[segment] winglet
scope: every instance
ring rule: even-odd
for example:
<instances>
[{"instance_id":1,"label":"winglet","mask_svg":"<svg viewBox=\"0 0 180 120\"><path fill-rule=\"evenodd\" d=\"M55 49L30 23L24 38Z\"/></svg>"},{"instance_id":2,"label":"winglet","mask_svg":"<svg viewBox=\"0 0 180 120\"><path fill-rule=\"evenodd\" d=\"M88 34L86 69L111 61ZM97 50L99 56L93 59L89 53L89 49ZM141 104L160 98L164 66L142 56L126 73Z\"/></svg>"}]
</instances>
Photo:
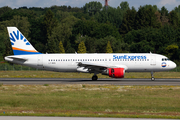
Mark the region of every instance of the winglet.
<instances>
[{"instance_id":1,"label":"winglet","mask_svg":"<svg viewBox=\"0 0 180 120\"><path fill-rule=\"evenodd\" d=\"M42 54L36 50L24 36L16 27L7 27L10 39L10 40L12 47L14 55L22 55L37 54Z\"/></svg>"}]
</instances>

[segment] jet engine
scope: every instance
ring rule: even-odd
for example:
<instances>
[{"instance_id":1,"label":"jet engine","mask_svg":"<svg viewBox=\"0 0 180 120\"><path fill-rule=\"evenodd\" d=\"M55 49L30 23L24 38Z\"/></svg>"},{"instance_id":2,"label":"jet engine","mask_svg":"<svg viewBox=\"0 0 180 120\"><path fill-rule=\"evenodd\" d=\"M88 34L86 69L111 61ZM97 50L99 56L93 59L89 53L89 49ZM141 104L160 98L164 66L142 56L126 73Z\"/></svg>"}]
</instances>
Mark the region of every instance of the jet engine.
<instances>
[{"instance_id":1,"label":"jet engine","mask_svg":"<svg viewBox=\"0 0 180 120\"><path fill-rule=\"evenodd\" d=\"M118 78L124 78L125 71L124 68L109 68L107 69L101 74L105 75L109 75L109 77Z\"/></svg>"}]
</instances>

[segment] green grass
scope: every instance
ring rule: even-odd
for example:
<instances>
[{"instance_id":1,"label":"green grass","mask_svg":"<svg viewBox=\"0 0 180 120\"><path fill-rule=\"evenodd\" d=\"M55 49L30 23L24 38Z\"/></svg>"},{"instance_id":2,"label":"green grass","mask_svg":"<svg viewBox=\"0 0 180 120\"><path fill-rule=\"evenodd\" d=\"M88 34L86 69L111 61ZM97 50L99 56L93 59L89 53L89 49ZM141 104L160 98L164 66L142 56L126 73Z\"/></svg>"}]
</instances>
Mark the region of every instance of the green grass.
<instances>
[{"instance_id":1,"label":"green grass","mask_svg":"<svg viewBox=\"0 0 180 120\"><path fill-rule=\"evenodd\" d=\"M43 116L80 116L103 117L122 117L145 118L180 118L180 101L179 103L180 95L180 86L123 86L101 85L87 85L78 84L74 85L4 85L0 86L0 115L20 115Z\"/></svg>"},{"instance_id":2,"label":"green grass","mask_svg":"<svg viewBox=\"0 0 180 120\"><path fill-rule=\"evenodd\" d=\"M85 73L67 73L59 72L43 71L0 71L0 78L90 78L94 75L93 74ZM180 78L180 72L158 72L154 74L155 76L153 77L158 78ZM151 78L151 76L150 72L141 72L141 73L139 72L135 73L137 72L133 72L131 73L125 73L125 78ZM104 75L98 74L98 77L101 78L109 78L108 76Z\"/></svg>"}]
</instances>

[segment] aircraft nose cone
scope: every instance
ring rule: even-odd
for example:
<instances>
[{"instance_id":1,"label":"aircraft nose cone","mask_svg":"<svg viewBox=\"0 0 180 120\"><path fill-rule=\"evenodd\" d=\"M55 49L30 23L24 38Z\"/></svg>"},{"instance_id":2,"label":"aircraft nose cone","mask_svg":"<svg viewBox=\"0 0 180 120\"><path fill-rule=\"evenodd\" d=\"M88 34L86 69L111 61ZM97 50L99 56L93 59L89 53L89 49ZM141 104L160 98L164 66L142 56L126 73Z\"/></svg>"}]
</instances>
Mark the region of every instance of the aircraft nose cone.
<instances>
[{"instance_id":1,"label":"aircraft nose cone","mask_svg":"<svg viewBox=\"0 0 180 120\"><path fill-rule=\"evenodd\" d=\"M174 68L176 68L177 64L176 66L176 63L172 62L172 63L171 67Z\"/></svg>"},{"instance_id":2,"label":"aircraft nose cone","mask_svg":"<svg viewBox=\"0 0 180 120\"><path fill-rule=\"evenodd\" d=\"M176 68L176 63L175 63L171 61L170 65L169 63L169 68L172 69Z\"/></svg>"}]
</instances>

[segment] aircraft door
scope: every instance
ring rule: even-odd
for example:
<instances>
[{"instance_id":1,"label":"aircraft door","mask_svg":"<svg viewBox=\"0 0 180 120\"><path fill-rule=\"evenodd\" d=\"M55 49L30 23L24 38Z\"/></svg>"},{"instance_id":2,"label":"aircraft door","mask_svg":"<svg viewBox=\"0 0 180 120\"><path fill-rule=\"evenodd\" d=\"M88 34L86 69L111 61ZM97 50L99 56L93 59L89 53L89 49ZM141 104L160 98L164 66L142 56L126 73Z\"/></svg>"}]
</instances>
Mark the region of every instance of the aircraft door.
<instances>
[{"instance_id":1,"label":"aircraft door","mask_svg":"<svg viewBox=\"0 0 180 120\"><path fill-rule=\"evenodd\" d=\"M43 66L43 55L38 55L38 61L37 65L39 66Z\"/></svg>"},{"instance_id":2,"label":"aircraft door","mask_svg":"<svg viewBox=\"0 0 180 120\"><path fill-rule=\"evenodd\" d=\"M155 55L151 55L150 65L155 66L156 64L156 56Z\"/></svg>"}]
</instances>

